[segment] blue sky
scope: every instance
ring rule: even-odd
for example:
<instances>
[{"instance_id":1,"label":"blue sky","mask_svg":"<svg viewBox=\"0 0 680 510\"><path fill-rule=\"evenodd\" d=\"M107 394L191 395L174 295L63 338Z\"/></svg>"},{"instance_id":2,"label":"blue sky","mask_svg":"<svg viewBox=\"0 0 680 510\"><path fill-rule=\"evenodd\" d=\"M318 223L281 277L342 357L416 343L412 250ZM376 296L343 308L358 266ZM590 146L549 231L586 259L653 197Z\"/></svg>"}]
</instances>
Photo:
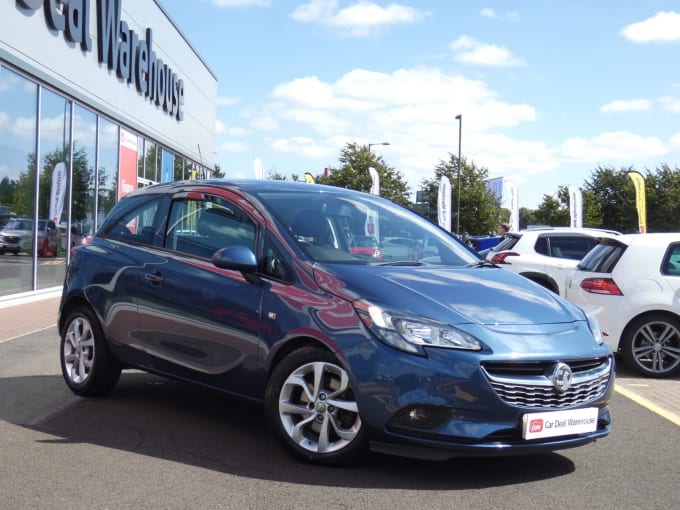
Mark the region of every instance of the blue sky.
<instances>
[{"instance_id":1,"label":"blue sky","mask_svg":"<svg viewBox=\"0 0 680 510\"><path fill-rule=\"evenodd\" d=\"M271 169L285 175L323 172L325 166L338 166L339 151L350 141L360 144L391 143L371 149L403 174L414 193L422 179L432 179L436 163L458 153L459 124L455 117L462 113L462 156L489 170L489 177L505 177L518 185L520 207L536 208L544 194L555 194L559 185L581 185L599 165L653 170L663 164L680 167L680 4L672 1L633 0L561 1L529 0L506 1L408 0L161 0L162 4L218 78L216 160L229 177L252 177L254 157L262 160L266 175Z\"/></svg>"}]
</instances>

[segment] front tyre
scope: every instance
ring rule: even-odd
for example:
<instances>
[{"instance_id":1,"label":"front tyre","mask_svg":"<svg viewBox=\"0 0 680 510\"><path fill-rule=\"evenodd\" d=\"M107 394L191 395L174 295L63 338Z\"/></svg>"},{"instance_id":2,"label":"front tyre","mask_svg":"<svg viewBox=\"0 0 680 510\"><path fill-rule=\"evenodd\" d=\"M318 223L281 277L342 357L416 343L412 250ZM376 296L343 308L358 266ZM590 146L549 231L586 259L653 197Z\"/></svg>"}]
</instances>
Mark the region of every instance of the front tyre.
<instances>
[{"instance_id":1,"label":"front tyre","mask_svg":"<svg viewBox=\"0 0 680 510\"><path fill-rule=\"evenodd\" d=\"M273 371L268 384L265 397L265 409L268 425L281 443L296 457L324 465L345 465L358 463L367 452L367 441L348 374L330 352L320 348L304 347L291 353Z\"/></svg>"},{"instance_id":2,"label":"front tyre","mask_svg":"<svg viewBox=\"0 0 680 510\"><path fill-rule=\"evenodd\" d=\"M115 385L121 373L121 365L108 351L103 332L99 322L90 308L81 305L69 313L62 331L60 346L60 354L62 373L66 383L73 392L82 396L96 396L108 393Z\"/></svg>"},{"instance_id":3,"label":"front tyre","mask_svg":"<svg viewBox=\"0 0 680 510\"><path fill-rule=\"evenodd\" d=\"M661 313L655 313L638 318L627 327L622 337L621 349L624 360L628 367L646 376L659 378L674 375L680 371L680 321L673 316Z\"/></svg>"}]
</instances>

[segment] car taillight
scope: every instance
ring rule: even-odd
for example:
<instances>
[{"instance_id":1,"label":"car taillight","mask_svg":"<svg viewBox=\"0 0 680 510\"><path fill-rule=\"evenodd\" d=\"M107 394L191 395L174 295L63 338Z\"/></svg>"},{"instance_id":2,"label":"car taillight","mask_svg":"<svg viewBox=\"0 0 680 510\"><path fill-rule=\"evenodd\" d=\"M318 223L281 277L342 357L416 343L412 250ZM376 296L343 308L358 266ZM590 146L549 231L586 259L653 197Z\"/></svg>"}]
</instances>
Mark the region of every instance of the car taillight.
<instances>
[{"instance_id":1,"label":"car taillight","mask_svg":"<svg viewBox=\"0 0 680 510\"><path fill-rule=\"evenodd\" d=\"M612 278L588 278L580 281L580 287L587 292L595 294L614 295L624 295Z\"/></svg>"},{"instance_id":2,"label":"car taillight","mask_svg":"<svg viewBox=\"0 0 680 510\"><path fill-rule=\"evenodd\" d=\"M515 256L519 256L519 253L515 252L501 252L496 254L492 257L492 258L491 262L495 264L510 264L512 263L506 260L508 257Z\"/></svg>"}]
</instances>

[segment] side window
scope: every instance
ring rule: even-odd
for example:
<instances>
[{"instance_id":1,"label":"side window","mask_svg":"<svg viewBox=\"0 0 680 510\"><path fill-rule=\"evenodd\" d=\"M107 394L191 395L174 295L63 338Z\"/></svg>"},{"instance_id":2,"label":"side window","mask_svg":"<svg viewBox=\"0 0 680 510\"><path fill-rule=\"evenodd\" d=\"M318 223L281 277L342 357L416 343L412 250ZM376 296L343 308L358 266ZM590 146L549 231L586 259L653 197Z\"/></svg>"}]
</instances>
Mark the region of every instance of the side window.
<instances>
[{"instance_id":1,"label":"side window","mask_svg":"<svg viewBox=\"0 0 680 510\"><path fill-rule=\"evenodd\" d=\"M173 201L165 240L165 247L173 250L206 258L210 258L219 249L231 246L245 246L254 251L256 229L254 224L241 209L222 199L215 197L206 198L181 198Z\"/></svg>"},{"instance_id":2,"label":"side window","mask_svg":"<svg viewBox=\"0 0 680 510\"><path fill-rule=\"evenodd\" d=\"M550 248L551 256L561 258L576 260L581 260L594 244L595 242L586 237L578 237L556 236L550 238Z\"/></svg>"},{"instance_id":3,"label":"side window","mask_svg":"<svg viewBox=\"0 0 680 510\"><path fill-rule=\"evenodd\" d=\"M547 237L539 237L536 242L535 245L535 251L540 254L548 256L549 255Z\"/></svg>"},{"instance_id":4,"label":"side window","mask_svg":"<svg viewBox=\"0 0 680 510\"><path fill-rule=\"evenodd\" d=\"M672 244L669 248L662 267L662 273L667 275L674 276L680 276L680 244Z\"/></svg>"},{"instance_id":5,"label":"side window","mask_svg":"<svg viewBox=\"0 0 680 510\"><path fill-rule=\"evenodd\" d=\"M263 257L261 263L261 269L262 273L272 278L279 280L288 280L287 271L285 266L284 259L281 255L281 252L268 235L267 237L266 235L264 244Z\"/></svg>"},{"instance_id":6,"label":"side window","mask_svg":"<svg viewBox=\"0 0 680 510\"><path fill-rule=\"evenodd\" d=\"M156 217L160 202L158 199L145 203L127 213L107 229L106 233L106 237L113 239L142 244L151 244L154 238Z\"/></svg>"}]
</instances>

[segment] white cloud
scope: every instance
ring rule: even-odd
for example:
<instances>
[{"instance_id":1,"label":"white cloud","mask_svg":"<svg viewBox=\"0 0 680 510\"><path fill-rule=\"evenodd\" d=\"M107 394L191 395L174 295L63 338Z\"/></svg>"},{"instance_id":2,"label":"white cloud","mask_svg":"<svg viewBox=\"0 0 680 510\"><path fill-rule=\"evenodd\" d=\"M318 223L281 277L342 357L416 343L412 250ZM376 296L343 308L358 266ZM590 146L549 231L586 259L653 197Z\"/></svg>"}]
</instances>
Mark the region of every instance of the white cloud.
<instances>
[{"instance_id":1,"label":"white cloud","mask_svg":"<svg viewBox=\"0 0 680 510\"><path fill-rule=\"evenodd\" d=\"M429 13L406 6L394 3L384 7L370 1L360 0L346 8L339 8L337 0L312 0L307 3L299 5L290 15L293 19L300 22L318 24L334 28L348 36L357 37L366 37L374 34L379 28L390 25L417 23L428 17Z\"/></svg>"},{"instance_id":2,"label":"white cloud","mask_svg":"<svg viewBox=\"0 0 680 510\"><path fill-rule=\"evenodd\" d=\"M231 152L236 153L247 152L251 149L247 143L238 141L227 141L229 142L224 142L220 144L217 148L218 152Z\"/></svg>"},{"instance_id":3,"label":"white cloud","mask_svg":"<svg viewBox=\"0 0 680 510\"><path fill-rule=\"evenodd\" d=\"M680 113L680 99L673 97L667 96L659 99L659 103L660 102L664 110L669 111L673 113Z\"/></svg>"},{"instance_id":4,"label":"white cloud","mask_svg":"<svg viewBox=\"0 0 680 510\"><path fill-rule=\"evenodd\" d=\"M215 126L216 134L219 135L224 133L226 128L224 123L218 119L216 119Z\"/></svg>"},{"instance_id":5,"label":"white cloud","mask_svg":"<svg viewBox=\"0 0 680 510\"><path fill-rule=\"evenodd\" d=\"M644 99L635 99L633 100L615 100L600 107L600 111L605 112L620 112L643 111L649 111L651 108L651 101Z\"/></svg>"},{"instance_id":6,"label":"white cloud","mask_svg":"<svg viewBox=\"0 0 680 510\"><path fill-rule=\"evenodd\" d=\"M483 8L480 12L480 16L483 17L493 19L507 19L514 22L519 21L519 14L514 11L509 11L503 15L499 15L494 9L490 8Z\"/></svg>"},{"instance_id":7,"label":"white cloud","mask_svg":"<svg viewBox=\"0 0 680 510\"><path fill-rule=\"evenodd\" d=\"M653 158L658 158L668 154L669 149L661 140L655 137L644 137L625 131L603 133L592 139L578 138L567 139L562 145L561 150L563 156L572 160L591 162L623 162Z\"/></svg>"},{"instance_id":8,"label":"white cloud","mask_svg":"<svg viewBox=\"0 0 680 510\"><path fill-rule=\"evenodd\" d=\"M241 100L241 98L223 96L219 96L217 99L217 105L220 106L230 106L239 103Z\"/></svg>"},{"instance_id":9,"label":"white cloud","mask_svg":"<svg viewBox=\"0 0 680 510\"><path fill-rule=\"evenodd\" d=\"M513 55L510 51L505 48L500 46L482 43L467 35L463 35L451 43L450 47L454 52L454 60L467 64L484 66L503 67L513 67L526 65L523 60Z\"/></svg>"},{"instance_id":10,"label":"white cloud","mask_svg":"<svg viewBox=\"0 0 680 510\"><path fill-rule=\"evenodd\" d=\"M212 3L216 6L222 8L237 7L260 6L266 6L270 4L270 0L212 0Z\"/></svg>"},{"instance_id":11,"label":"white cloud","mask_svg":"<svg viewBox=\"0 0 680 510\"><path fill-rule=\"evenodd\" d=\"M675 12L669 12L661 11L654 16L643 21L628 25L621 30L620 34L626 38L636 43L680 41L680 14Z\"/></svg>"},{"instance_id":12,"label":"white cloud","mask_svg":"<svg viewBox=\"0 0 680 510\"><path fill-rule=\"evenodd\" d=\"M356 69L341 76L334 82L324 82L314 75L279 84L272 92L267 102L244 113L251 122L250 127L256 130L276 133L276 139L269 144L272 150L281 154L318 159L320 165L337 158L338 149L351 141L361 144L388 141L391 146L375 148L400 170L413 189L424 178L431 178L433 167L450 153L457 153L458 121L454 118L461 112L463 116L463 154L473 154L476 164L486 165L502 175L508 171L533 173L555 166L554 154L541 142L515 140L497 135L495 130L537 120L538 114L529 104L503 102L484 82L446 73L440 69L423 67L382 73Z\"/></svg>"}]
</instances>

